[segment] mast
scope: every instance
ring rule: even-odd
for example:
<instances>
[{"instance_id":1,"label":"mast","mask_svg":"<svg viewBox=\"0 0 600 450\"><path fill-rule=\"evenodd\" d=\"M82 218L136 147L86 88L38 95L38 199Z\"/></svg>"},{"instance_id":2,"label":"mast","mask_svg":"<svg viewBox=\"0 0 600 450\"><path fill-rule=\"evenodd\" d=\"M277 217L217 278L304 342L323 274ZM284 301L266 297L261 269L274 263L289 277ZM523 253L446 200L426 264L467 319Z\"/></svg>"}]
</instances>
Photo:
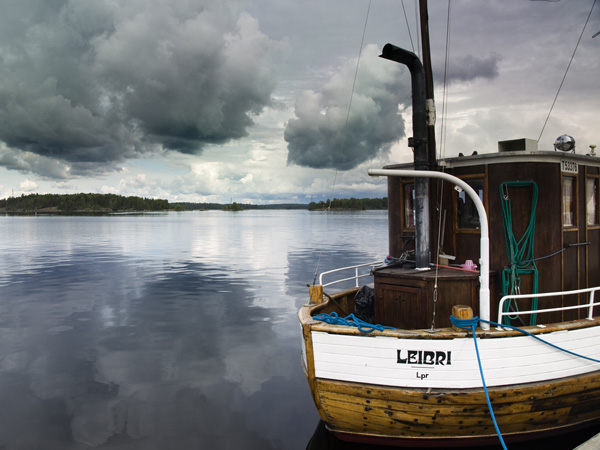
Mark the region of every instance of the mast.
<instances>
[{"instance_id":1,"label":"mast","mask_svg":"<svg viewBox=\"0 0 600 450\"><path fill-rule=\"evenodd\" d=\"M432 70L428 18L428 4L427 0L419 0L419 10L421 33L421 40L423 52L422 58L425 75L426 106L427 108L427 127L428 149L428 156L429 168L433 170L437 167L436 156L435 125L436 118L434 94L433 75Z\"/></svg>"}]
</instances>

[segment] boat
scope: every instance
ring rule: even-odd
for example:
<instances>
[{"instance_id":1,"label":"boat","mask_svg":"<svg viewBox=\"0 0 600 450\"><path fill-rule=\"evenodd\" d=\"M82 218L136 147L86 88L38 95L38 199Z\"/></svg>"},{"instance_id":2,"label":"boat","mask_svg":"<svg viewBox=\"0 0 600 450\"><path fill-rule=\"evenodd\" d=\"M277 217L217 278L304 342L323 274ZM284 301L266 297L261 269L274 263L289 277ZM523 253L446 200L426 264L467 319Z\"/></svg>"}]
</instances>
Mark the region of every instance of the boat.
<instances>
[{"instance_id":1,"label":"boat","mask_svg":"<svg viewBox=\"0 0 600 450\"><path fill-rule=\"evenodd\" d=\"M427 83L422 61L411 52L387 43L381 57L406 65L412 77L414 162L370 170L369 175L388 177L389 256L385 260L322 272L310 287L308 301L299 311L303 342L302 363L316 408L328 431L345 441L404 447L462 447L501 444L540 439L599 425L600 421L600 162L592 145L589 153L576 151L574 138L565 134L557 139L554 150L539 150L537 140L522 138L499 142L497 153L477 154L432 160L427 146L429 129Z\"/></svg>"}]
</instances>

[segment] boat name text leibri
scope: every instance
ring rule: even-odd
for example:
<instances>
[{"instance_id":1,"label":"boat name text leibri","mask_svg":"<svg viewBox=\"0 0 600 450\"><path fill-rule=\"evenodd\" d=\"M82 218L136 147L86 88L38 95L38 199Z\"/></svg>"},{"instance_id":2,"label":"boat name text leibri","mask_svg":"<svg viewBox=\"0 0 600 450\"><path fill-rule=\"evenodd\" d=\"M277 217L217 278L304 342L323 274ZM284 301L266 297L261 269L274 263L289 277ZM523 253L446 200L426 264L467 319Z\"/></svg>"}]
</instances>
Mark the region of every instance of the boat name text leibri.
<instances>
[{"instance_id":1,"label":"boat name text leibri","mask_svg":"<svg viewBox=\"0 0 600 450\"><path fill-rule=\"evenodd\" d=\"M451 351L437 351L415 350L405 350L399 349L397 352L397 364L422 365L428 366L439 365L451 365Z\"/></svg>"}]
</instances>

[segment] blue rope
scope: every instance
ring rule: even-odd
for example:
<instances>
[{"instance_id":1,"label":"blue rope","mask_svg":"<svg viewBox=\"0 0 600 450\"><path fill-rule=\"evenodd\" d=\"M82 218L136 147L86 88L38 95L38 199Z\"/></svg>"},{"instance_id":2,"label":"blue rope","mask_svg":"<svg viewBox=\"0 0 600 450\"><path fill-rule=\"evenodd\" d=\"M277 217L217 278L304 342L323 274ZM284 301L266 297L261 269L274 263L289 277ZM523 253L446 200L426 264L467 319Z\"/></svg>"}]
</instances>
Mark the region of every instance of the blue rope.
<instances>
[{"instance_id":1,"label":"blue rope","mask_svg":"<svg viewBox=\"0 0 600 450\"><path fill-rule=\"evenodd\" d=\"M593 362L600 363L600 360L599 360L582 355L568 350L546 341L535 335L525 330L509 325L501 325L495 322L480 319L476 319L480 321L488 323L491 325L500 327L509 328L534 338L541 342L554 348L577 357L585 359Z\"/></svg>"},{"instance_id":2,"label":"blue rope","mask_svg":"<svg viewBox=\"0 0 600 450\"><path fill-rule=\"evenodd\" d=\"M525 330L509 325L501 325L495 322L479 319L477 316L471 319L460 319L451 315L450 318L452 324L457 327L463 329L469 329L472 331L474 340L478 363L481 377L484 389L489 410L497 433L503 448L507 450L507 448L501 434L493 412L482 368L477 342L475 329L479 321L495 326L509 328L534 338L547 345L571 355L595 362L600 363L600 360L598 360L570 351L548 342L533 334Z\"/></svg>"},{"instance_id":3,"label":"blue rope","mask_svg":"<svg viewBox=\"0 0 600 450\"><path fill-rule=\"evenodd\" d=\"M471 319L458 319L451 315L450 320L453 325L463 329L471 329L473 334L480 374L489 411L495 428L501 444L504 450L507 450L507 448L500 431L493 411L481 363L481 361L475 333L475 329L479 321L478 316Z\"/></svg>"},{"instance_id":4,"label":"blue rope","mask_svg":"<svg viewBox=\"0 0 600 450\"><path fill-rule=\"evenodd\" d=\"M329 314L325 313L314 315L313 319L325 322L329 324L349 326L357 327L362 333L369 333L375 330L382 331L385 329L396 329L393 327L385 326L378 324L371 324L358 318L353 313L343 318L338 316L337 312L333 312Z\"/></svg>"}]
</instances>

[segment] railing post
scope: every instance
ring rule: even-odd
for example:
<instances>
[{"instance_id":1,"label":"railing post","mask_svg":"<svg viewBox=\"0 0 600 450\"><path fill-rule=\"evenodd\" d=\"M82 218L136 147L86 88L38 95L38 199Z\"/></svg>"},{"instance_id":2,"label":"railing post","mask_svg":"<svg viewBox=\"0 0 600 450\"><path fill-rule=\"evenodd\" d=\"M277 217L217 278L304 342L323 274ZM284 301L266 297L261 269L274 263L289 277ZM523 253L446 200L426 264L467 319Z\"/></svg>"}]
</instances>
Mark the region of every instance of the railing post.
<instances>
[{"instance_id":1,"label":"railing post","mask_svg":"<svg viewBox=\"0 0 600 450\"><path fill-rule=\"evenodd\" d=\"M309 294L311 303L322 303L323 301L323 287L320 285L313 285L309 286Z\"/></svg>"}]
</instances>

